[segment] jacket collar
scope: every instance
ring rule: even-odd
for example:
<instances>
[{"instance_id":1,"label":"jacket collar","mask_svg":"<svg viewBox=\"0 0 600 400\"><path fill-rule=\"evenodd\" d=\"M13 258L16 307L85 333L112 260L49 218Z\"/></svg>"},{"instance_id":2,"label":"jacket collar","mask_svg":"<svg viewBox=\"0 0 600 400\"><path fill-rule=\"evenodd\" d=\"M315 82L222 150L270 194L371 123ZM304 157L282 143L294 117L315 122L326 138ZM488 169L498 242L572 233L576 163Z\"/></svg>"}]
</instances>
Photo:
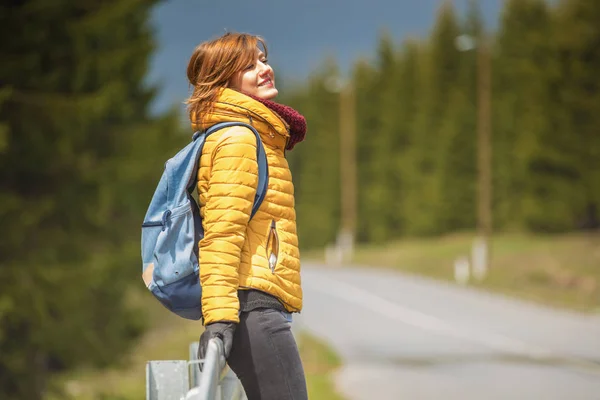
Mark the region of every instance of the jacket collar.
<instances>
[{"instance_id":1,"label":"jacket collar","mask_svg":"<svg viewBox=\"0 0 600 400\"><path fill-rule=\"evenodd\" d=\"M221 122L236 121L247 123L255 127L264 139L262 140L275 139L277 147L284 147L289 137L289 128L285 121L269 108L263 104L240 92L227 88L225 88L220 91L214 104L214 108L208 113L204 115L201 121L192 120L192 128L195 130L205 130L211 126Z\"/></svg>"}]
</instances>

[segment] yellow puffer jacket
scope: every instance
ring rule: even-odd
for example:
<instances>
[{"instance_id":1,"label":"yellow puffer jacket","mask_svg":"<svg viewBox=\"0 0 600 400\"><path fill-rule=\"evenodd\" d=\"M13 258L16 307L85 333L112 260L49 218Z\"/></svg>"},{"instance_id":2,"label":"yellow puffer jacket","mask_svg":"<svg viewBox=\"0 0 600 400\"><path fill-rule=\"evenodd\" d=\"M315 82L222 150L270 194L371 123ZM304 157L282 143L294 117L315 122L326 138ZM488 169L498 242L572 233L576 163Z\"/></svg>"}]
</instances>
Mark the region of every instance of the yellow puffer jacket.
<instances>
[{"instance_id":1,"label":"yellow puffer jacket","mask_svg":"<svg viewBox=\"0 0 600 400\"><path fill-rule=\"evenodd\" d=\"M286 123L275 113L261 103L239 92L229 89L222 89L211 113L200 122L192 124L195 130L204 130L218 122L237 121L252 124L260 134L266 153L269 171L268 189L264 201L250 222L250 216L258 180L256 137L248 128L238 126L222 129L208 137L202 151L197 184L205 237L199 242L200 276L202 288L202 310L205 324L223 320L238 322L239 301L236 291L247 289L257 289L277 297L289 312L299 312L302 307L302 297L299 254L294 203L294 189L290 170L284 152L289 135Z\"/></svg>"}]
</instances>

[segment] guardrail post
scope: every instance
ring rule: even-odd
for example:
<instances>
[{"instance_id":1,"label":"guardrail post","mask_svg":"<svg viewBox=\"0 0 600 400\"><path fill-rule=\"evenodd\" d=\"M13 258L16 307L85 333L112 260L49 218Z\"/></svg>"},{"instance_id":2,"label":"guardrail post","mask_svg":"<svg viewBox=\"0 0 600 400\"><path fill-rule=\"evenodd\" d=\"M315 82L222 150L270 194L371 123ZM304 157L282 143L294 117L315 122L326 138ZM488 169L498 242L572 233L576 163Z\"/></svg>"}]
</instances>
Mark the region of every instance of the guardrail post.
<instances>
[{"instance_id":1,"label":"guardrail post","mask_svg":"<svg viewBox=\"0 0 600 400\"><path fill-rule=\"evenodd\" d=\"M147 383L146 390L146 400L180 400L185 397L189 387L188 363L185 361L174 360L170 361L151 361L146 364L146 379Z\"/></svg>"},{"instance_id":2,"label":"guardrail post","mask_svg":"<svg viewBox=\"0 0 600 400\"><path fill-rule=\"evenodd\" d=\"M146 368L147 374L147 400L247 400L246 396L240 381L232 370L226 367L226 363L222 341L218 339L211 339L208 345L205 359L200 362L197 358L198 343L194 342L189 345L189 362L176 360L170 361L149 361ZM202 365L202 371L198 368Z\"/></svg>"}]
</instances>

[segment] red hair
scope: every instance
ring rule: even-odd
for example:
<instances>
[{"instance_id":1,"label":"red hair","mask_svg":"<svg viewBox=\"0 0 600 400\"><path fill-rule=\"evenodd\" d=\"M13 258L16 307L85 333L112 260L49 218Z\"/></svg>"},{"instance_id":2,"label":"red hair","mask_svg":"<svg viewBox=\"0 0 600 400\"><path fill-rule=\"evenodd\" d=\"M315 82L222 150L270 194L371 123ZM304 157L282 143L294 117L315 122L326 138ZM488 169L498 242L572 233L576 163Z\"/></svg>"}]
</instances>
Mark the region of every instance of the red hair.
<instances>
[{"instance_id":1,"label":"red hair","mask_svg":"<svg viewBox=\"0 0 600 400\"><path fill-rule=\"evenodd\" d=\"M220 89L228 87L232 79L238 73L254 62L260 45L262 51L267 57L267 48L263 38L258 36L242 33L228 33L216 39L202 43L195 49L190 59L187 69L187 75L190 85L194 87L193 92L186 102L188 108L189 116L192 121L200 121L203 115L211 110L217 95Z\"/></svg>"}]
</instances>

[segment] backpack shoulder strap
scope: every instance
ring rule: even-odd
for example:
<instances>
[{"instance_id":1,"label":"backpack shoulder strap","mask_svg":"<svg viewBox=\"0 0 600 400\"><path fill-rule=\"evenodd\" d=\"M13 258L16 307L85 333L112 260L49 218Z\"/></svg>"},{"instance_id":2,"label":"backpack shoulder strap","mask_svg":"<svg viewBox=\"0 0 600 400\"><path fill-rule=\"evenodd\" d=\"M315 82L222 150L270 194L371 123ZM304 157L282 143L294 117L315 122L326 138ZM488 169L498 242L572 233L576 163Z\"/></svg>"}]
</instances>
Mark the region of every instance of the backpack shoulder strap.
<instances>
[{"instance_id":1,"label":"backpack shoulder strap","mask_svg":"<svg viewBox=\"0 0 600 400\"><path fill-rule=\"evenodd\" d=\"M262 203L266 195L268 183L268 165L264 148L259 132L251 125L241 122L236 122L233 121L229 122L224 122L213 125L203 133L197 131L194 135L194 141L199 135L204 134L206 138L211 134L221 129L234 126L242 126L251 130L255 135L257 142L258 183L256 191L255 198L251 214L250 219L254 216Z\"/></svg>"}]
</instances>

